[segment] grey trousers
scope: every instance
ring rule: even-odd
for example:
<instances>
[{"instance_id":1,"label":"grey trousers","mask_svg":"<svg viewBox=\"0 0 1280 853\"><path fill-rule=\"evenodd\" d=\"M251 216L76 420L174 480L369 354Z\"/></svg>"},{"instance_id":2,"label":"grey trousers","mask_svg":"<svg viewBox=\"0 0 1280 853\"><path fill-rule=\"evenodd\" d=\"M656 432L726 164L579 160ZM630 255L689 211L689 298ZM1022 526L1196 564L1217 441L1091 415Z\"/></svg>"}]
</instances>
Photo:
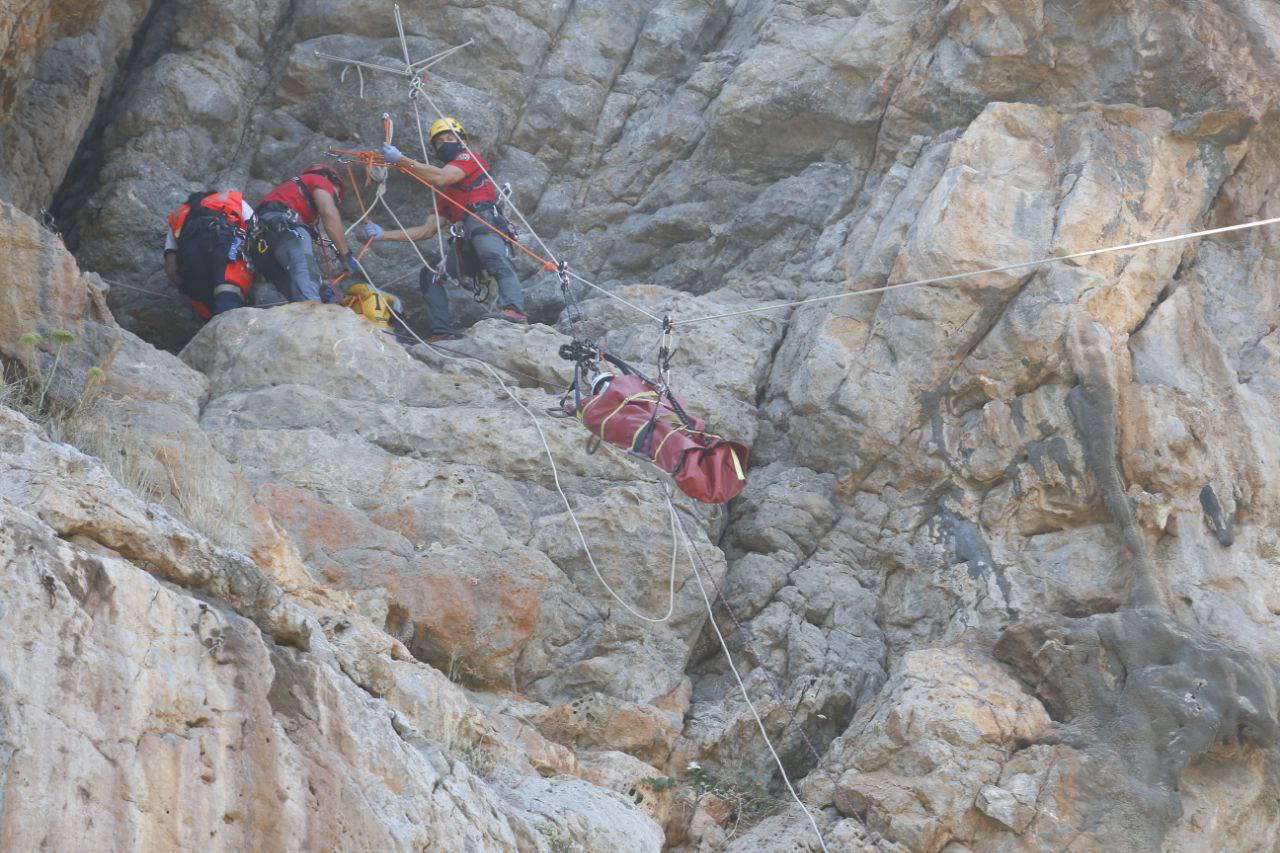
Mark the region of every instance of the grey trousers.
<instances>
[{"instance_id":1,"label":"grey trousers","mask_svg":"<svg viewBox=\"0 0 1280 853\"><path fill-rule=\"evenodd\" d=\"M499 308L511 308L524 312L524 298L521 285L507 252L505 241L486 226L468 215L464 220L465 233L482 269L494 278L499 288ZM435 278L430 269L424 269L420 275L419 283L426 305L431 334L444 334L452 332L449 298L443 281ZM459 253L462 248L455 239L447 251L446 272L452 279L460 278ZM475 271L463 270L461 274L469 274Z\"/></svg>"},{"instance_id":2,"label":"grey trousers","mask_svg":"<svg viewBox=\"0 0 1280 853\"><path fill-rule=\"evenodd\" d=\"M289 302L319 301L321 297L321 279L314 253L311 236L303 226L296 225L279 230L271 236L271 256L275 263L263 270L264 274ZM272 212L262 215L263 224L269 227L276 226L285 217L283 213Z\"/></svg>"}]
</instances>

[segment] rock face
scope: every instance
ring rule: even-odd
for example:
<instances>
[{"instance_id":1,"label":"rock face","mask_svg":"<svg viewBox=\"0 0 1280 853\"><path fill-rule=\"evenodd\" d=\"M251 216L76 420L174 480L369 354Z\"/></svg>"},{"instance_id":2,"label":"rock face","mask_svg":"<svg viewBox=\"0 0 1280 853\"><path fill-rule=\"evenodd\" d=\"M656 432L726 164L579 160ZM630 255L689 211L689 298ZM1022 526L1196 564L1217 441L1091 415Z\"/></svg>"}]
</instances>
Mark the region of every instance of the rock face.
<instances>
[{"instance_id":1,"label":"rock face","mask_svg":"<svg viewBox=\"0 0 1280 853\"><path fill-rule=\"evenodd\" d=\"M401 79L324 62L315 51L394 63L400 52L386 8L371 3L137 4L46 0L0 16L0 193L28 213L53 206L86 277L53 237L12 207L1 206L0 356L46 382L54 407L76 409L98 367L97 433L5 414L0 490L13 578L0 629L7 632L3 836L18 847L63 841L32 817L51 788L111 846L174 847L210 830L237 847L302 837L319 846L634 849L676 849L817 849L808 819L797 808L749 809L747 789L785 790L710 624L721 628L752 703L832 850L1272 849L1277 828L1276 583L1280 489L1277 232L1270 227L883 292L882 287L1276 216L1280 11L1262 0L1151 3L867 0L830 4L635 2L462 7L431 3L404 9L414 57L474 38L468 50L433 68L423 96L411 102ZM576 284L566 307L556 279L520 259L535 327L478 322L454 354L400 345L336 306L239 310L199 329L156 274L163 215L195 186L239 186L252 198L336 146L371 147L388 109L407 152L436 107L460 116L553 253L632 307ZM753 444L750 485L727 509L667 503L660 476L617 453L586 454L577 425L543 416L568 376L556 350L572 336L590 338L652 370L664 314L685 321L839 293L849 297L677 325L673 382L715 428ZM379 244L366 264L421 323L412 250ZM55 722L51 686L97 656L100 687L77 686ZM393 175L385 198L407 225L425 212L421 188ZM710 616L679 541L682 524L706 564ZM281 814L257 826L238 802L271 791ZM368 790L348 824L325 823L332 807ZM94 779L88 799L33 779ZM205 769L214 795L183 800L182 788ZM63 437L102 458L111 474L63 445ZM66 754L23 746L61 736Z\"/></svg>"},{"instance_id":2,"label":"rock face","mask_svg":"<svg viewBox=\"0 0 1280 853\"><path fill-rule=\"evenodd\" d=\"M0 835L4 848L185 849L210 845L239 849L467 849L556 850L555 843L581 845L583 850L660 849L662 829L629 798L581 779L541 778L537 770L575 772L572 757L555 759L556 747L501 713L486 714L454 684L387 633L388 611L313 581L286 528L277 528L271 504L259 504L194 421L209 383L176 360L111 325L92 281L82 279L56 239L10 208L6 245L41 247L59 274L13 264L33 285L5 292L60 307L42 320L79 334L67 347L68 376L74 376L96 334L115 338L101 417L128 438L93 445L114 469L42 434L41 428L10 408L0 408L0 515L0 562L4 567L0 710L4 789ZM165 429L188 432L171 440L200 441L219 466L166 452ZM81 414L49 420L49 427L83 442ZM168 488L145 489L144 467L157 464L171 474ZM190 525L216 517L221 547ZM152 431L133 423L127 406L145 404ZM151 402L127 399L139 385L152 393ZM187 378L189 399L167 384ZM50 382L51 398L75 386ZM369 328L352 324L347 331L368 336ZM15 302L17 319L31 314Z\"/></svg>"}]
</instances>

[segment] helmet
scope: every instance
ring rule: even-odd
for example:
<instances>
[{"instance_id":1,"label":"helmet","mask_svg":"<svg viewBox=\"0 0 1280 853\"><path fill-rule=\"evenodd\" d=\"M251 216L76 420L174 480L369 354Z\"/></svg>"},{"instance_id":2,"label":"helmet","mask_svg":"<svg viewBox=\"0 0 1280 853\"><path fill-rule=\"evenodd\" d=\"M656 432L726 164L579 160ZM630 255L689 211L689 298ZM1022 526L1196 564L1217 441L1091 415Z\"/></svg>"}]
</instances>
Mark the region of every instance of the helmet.
<instances>
[{"instance_id":1,"label":"helmet","mask_svg":"<svg viewBox=\"0 0 1280 853\"><path fill-rule=\"evenodd\" d=\"M454 132L462 141L466 141L467 135L462 125L456 118L449 117L445 117L436 121L431 125L429 133L429 138L433 143L436 136L446 132Z\"/></svg>"},{"instance_id":2,"label":"helmet","mask_svg":"<svg viewBox=\"0 0 1280 853\"><path fill-rule=\"evenodd\" d=\"M345 192L345 187L337 171L329 165L323 164L314 164L304 169L301 174L315 174L325 178L330 181L336 189L339 203L341 201Z\"/></svg>"}]
</instances>

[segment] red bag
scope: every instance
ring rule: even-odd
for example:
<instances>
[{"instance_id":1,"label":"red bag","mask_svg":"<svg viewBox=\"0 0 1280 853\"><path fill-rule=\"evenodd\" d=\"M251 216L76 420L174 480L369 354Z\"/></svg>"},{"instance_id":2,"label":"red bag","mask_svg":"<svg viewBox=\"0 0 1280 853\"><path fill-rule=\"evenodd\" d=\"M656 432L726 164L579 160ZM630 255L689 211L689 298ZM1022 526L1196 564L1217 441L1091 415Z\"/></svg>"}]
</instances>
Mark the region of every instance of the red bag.
<instances>
[{"instance_id":1,"label":"red bag","mask_svg":"<svg viewBox=\"0 0 1280 853\"><path fill-rule=\"evenodd\" d=\"M683 400L673 394L670 399L660 398L657 387L639 375L621 375L613 378L601 394L582 397L576 405L566 402L565 412L575 415L593 434L612 445L644 456L668 473L683 492L696 500L709 503L724 503L737 495L745 484L748 449L745 445L705 432L705 422L683 413Z\"/></svg>"}]
</instances>

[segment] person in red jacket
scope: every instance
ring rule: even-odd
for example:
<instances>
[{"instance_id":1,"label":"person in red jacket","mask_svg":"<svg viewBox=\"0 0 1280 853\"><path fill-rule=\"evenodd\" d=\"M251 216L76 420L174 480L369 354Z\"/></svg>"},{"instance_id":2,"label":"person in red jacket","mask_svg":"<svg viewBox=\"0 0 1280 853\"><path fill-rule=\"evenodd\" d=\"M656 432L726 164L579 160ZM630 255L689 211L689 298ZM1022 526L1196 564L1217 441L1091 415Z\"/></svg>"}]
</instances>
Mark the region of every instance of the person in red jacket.
<instances>
[{"instance_id":1,"label":"person in red jacket","mask_svg":"<svg viewBox=\"0 0 1280 853\"><path fill-rule=\"evenodd\" d=\"M198 315L204 320L245 305L253 277L243 252L246 229L255 212L237 190L223 192L207 191L192 193L185 202L169 215L164 251L164 268L167 277L191 302Z\"/></svg>"},{"instance_id":2,"label":"person in red jacket","mask_svg":"<svg viewBox=\"0 0 1280 853\"><path fill-rule=\"evenodd\" d=\"M464 270L462 260L471 252L481 268L496 280L500 295L499 311L486 316L526 325L523 291L503 239L494 229L505 231L507 226L497 208L497 189L487 173L488 166L480 156L463 144L467 134L456 118L442 118L430 127L430 144L444 165L439 167L414 161L389 144L383 146L383 154L389 164L400 163L439 190L432 211L421 226L400 231L385 231L372 221L366 225L366 234L374 240L417 241L433 237L443 223L460 224L462 236L452 241L444 272L456 280L460 274L477 272ZM457 335L452 328L447 294L442 277L424 268L419 282L426 304L433 340L457 339Z\"/></svg>"},{"instance_id":3,"label":"person in red jacket","mask_svg":"<svg viewBox=\"0 0 1280 853\"><path fill-rule=\"evenodd\" d=\"M258 206L257 216L258 230L264 242L254 247L255 265L290 302L311 300L336 301L336 296L326 282L322 281L316 262L313 246L317 222L333 243L346 267L355 275L360 275L359 266L349 250L339 208L345 187L335 169L317 163L305 169L298 175L278 185L263 197Z\"/></svg>"}]
</instances>

